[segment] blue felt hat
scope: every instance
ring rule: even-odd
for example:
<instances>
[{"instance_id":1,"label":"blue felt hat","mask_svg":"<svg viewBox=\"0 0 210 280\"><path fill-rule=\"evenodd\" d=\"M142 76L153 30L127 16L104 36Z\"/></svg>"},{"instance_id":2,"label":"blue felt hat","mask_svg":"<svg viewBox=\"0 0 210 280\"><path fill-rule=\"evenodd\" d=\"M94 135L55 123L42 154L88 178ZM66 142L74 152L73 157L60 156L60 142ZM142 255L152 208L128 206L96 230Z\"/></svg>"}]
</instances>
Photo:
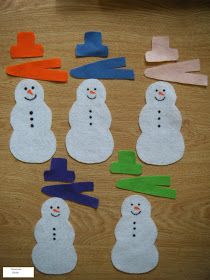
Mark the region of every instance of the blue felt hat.
<instances>
[{"instance_id":1,"label":"blue felt hat","mask_svg":"<svg viewBox=\"0 0 210 280\"><path fill-rule=\"evenodd\" d=\"M75 172L70 170L67 170L67 160L63 158L53 158L52 157L50 170L45 171L44 174L44 180L46 181L50 181L67 182L73 182L75 179Z\"/></svg>"},{"instance_id":2,"label":"blue felt hat","mask_svg":"<svg viewBox=\"0 0 210 280\"><path fill-rule=\"evenodd\" d=\"M96 32L92 31L90 32L86 32L84 36L84 44L79 44L76 46L76 50L75 52L77 57L107 57L108 55L108 47L104 45L102 45L102 36L101 32Z\"/></svg>"}]
</instances>

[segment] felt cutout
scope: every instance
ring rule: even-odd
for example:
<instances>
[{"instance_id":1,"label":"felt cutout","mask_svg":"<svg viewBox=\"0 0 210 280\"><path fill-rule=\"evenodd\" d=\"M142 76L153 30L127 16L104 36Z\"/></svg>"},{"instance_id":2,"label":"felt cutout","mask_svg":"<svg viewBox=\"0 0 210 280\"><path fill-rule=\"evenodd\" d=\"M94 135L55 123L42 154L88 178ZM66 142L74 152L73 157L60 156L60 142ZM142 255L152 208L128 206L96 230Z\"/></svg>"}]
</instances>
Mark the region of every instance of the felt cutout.
<instances>
[{"instance_id":1,"label":"felt cutout","mask_svg":"<svg viewBox=\"0 0 210 280\"><path fill-rule=\"evenodd\" d=\"M62 198L63 199L73 201L77 203L91 207L97 209L99 205L99 201L97 198L93 197L83 194L81 194L81 192L92 191L94 190L94 186L93 182L75 182L77 183L58 185L46 186L42 188L42 192L49 196L58 197Z\"/></svg>"},{"instance_id":2,"label":"felt cutout","mask_svg":"<svg viewBox=\"0 0 210 280\"><path fill-rule=\"evenodd\" d=\"M75 233L73 228L69 221L70 210L68 206L65 201L60 198L51 198L43 203L41 210L42 217L38 222L35 227L34 235L37 243L33 249L32 254L32 260L35 267L41 272L47 274L62 274L70 272L75 268L77 261L77 255L73 244L75 237Z\"/></svg>"},{"instance_id":3,"label":"felt cutout","mask_svg":"<svg viewBox=\"0 0 210 280\"><path fill-rule=\"evenodd\" d=\"M114 267L120 271L133 274L137 274L149 272L157 266L159 259L159 254L155 244L157 237L157 229L155 224L151 217L151 206L148 200L142 196L137 195L133 195L128 197L124 200L121 208L121 212L122 216L116 226L115 230L115 234L116 242L112 250L111 256L112 262Z\"/></svg>"},{"instance_id":4,"label":"felt cutout","mask_svg":"<svg viewBox=\"0 0 210 280\"><path fill-rule=\"evenodd\" d=\"M144 72L145 76L149 78L174 82L186 84L198 85L203 86L207 86L208 84L208 76L206 75L195 73L187 73L189 72L200 71L200 60L198 59L192 59L194 60L182 61L183 62L170 63L162 65L149 68L147 68Z\"/></svg>"},{"instance_id":5,"label":"felt cutout","mask_svg":"<svg viewBox=\"0 0 210 280\"><path fill-rule=\"evenodd\" d=\"M121 179L116 182L116 186L121 189L133 191L142 193L150 195L162 197L166 198L175 199L176 197L176 190L168 188L166 187L170 186L170 177L168 176L141 176L143 177L125 179Z\"/></svg>"},{"instance_id":6,"label":"felt cutout","mask_svg":"<svg viewBox=\"0 0 210 280\"><path fill-rule=\"evenodd\" d=\"M102 36L101 32L86 32L84 36L84 44L78 44L76 47L76 56L81 57L107 57L108 55L108 47L103 45L102 44Z\"/></svg>"},{"instance_id":7,"label":"felt cutout","mask_svg":"<svg viewBox=\"0 0 210 280\"><path fill-rule=\"evenodd\" d=\"M44 171L44 180L47 181L51 181L68 182L73 182L75 179L75 175L74 171L67 170L67 160L63 158L53 158L51 161L51 165L50 170Z\"/></svg>"},{"instance_id":8,"label":"felt cutout","mask_svg":"<svg viewBox=\"0 0 210 280\"><path fill-rule=\"evenodd\" d=\"M111 164L109 169L111 173L127 174L134 175L140 175L142 172L142 165L137 163L136 162L136 153L133 151L122 150L118 152L118 161Z\"/></svg>"},{"instance_id":9,"label":"felt cutout","mask_svg":"<svg viewBox=\"0 0 210 280\"><path fill-rule=\"evenodd\" d=\"M147 62L159 62L170 61L174 61L178 60L179 56L178 51L177 49L173 49L169 47L169 37L167 36L154 36L152 39L152 49L151 51L147 51L145 55L145 58Z\"/></svg>"},{"instance_id":10,"label":"felt cutout","mask_svg":"<svg viewBox=\"0 0 210 280\"><path fill-rule=\"evenodd\" d=\"M56 139L54 134L51 129L52 121L52 113L50 109L44 101L44 92L43 88L36 80L27 79L19 82L15 90L15 96L16 104L12 110L10 117L10 122L13 129L13 132L10 139L10 148L11 152L15 158L21 161L29 163L40 163L44 162L48 160L52 157L56 150Z\"/></svg>"},{"instance_id":11,"label":"felt cutout","mask_svg":"<svg viewBox=\"0 0 210 280\"><path fill-rule=\"evenodd\" d=\"M6 67L5 72L9 75L18 77L22 77L34 79L51 81L60 82L67 82L68 78L68 76L67 71L54 69L54 68L58 68L61 67L61 59L59 58L55 58L51 59L48 59L36 61L33 61L15 65L13 65Z\"/></svg>"},{"instance_id":12,"label":"felt cutout","mask_svg":"<svg viewBox=\"0 0 210 280\"><path fill-rule=\"evenodd\" d=\"M40 44L35 44L35 36L34 32L19 32L17 36L17 45L11 46L10 50L10 54L12 58L19 58L38 57L43 56L44 50L42 45Z\"/></svg>"},{"instance_id":13,"label":"felt cutout","mask_svg":"<svg viewBox=\"0 0 210 280\"><path fill-rule=\"evenodd\" d=\"M111 114L105 102L106 98L106 90L103 84L99 80L93 79L89 79L82 82L77 89L77 100L74 102L69 114L69 121L71 128L66 137L66 147L70 156L80 162L87 163L98 163L107 160L112 154L114 147L114 143L112 135L110 131L111 121Z\"/></svg>"},{"instance_id":14,"label":"felt cutout","mask_svg":"<svg viewBox=\"0 0 210 280\"><path fill-rule=\"evenodd\" d=\"M166 165L171 164L179 160L183 157L185 146L183 137L180 131L182 123L181 113L175 105L176 99L176 94L172 85L166 82L159 81L150 85L146 92L146 103L139 115L139 125L142 132L137 141L136 148L139 158L146 163L157 165Z\"/></svg>"},{"instance_id":15,"label":"felt cutout","mask_svg":"<svg viewBox=\"0 0 210 280\"><path fill-rule=\"evenodd\" d=\"M70 74L72 77L86 79L90 78L105 79L121 79L134 80L134 71L130 69L121 69L121 68L126 66L126 62L125 57L121 57L117 58L107 59L91 63L75 68L70 71Z\"/></svg>"}]
</instances>

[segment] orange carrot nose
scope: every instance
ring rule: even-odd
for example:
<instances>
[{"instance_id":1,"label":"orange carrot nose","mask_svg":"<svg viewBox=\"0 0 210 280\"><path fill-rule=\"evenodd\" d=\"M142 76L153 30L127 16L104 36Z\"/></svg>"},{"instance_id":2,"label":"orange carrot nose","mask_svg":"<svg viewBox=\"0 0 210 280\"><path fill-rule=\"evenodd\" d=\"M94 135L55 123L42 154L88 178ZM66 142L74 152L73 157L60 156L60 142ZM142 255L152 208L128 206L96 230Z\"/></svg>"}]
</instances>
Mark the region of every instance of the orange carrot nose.
<instances>
[{"instance_id":1,"label":"orange carrot nose","mask_svg":"<svg viewBox=\"0 0 210 280\"><path fill-rule=\"evenodd\" d=\"M160 91L159 90L159 95L165 96L164 95L164 93Z\"/></svg>"},{"instance_id":2,"label":"orange carrot nose","mask_svg":"<svg viewBox=\"0 0 210 280\"><path fill-rule=\"evenodd\" d=\"M138 210L139 212L140 208L138 206L134 206L134 210Z\"/></svg>"},{"instance_id":3,"label":"orange carrot nose","mask_svg":"<svg viewBox=\"0 0 210 280\"><path fill-rule=\"evenodd\" d=\"M91 90L90 93L92 94L96 94L96 92Z\"/></svg>"},{"instance_id":4,"label":"orange carrot nose","mask_svg":"<svg viewBox=\"0 0 210 280\"><path fill-rule=\"evenodd\" d=\"M53 212L55 212L59 213L60 211L56 209L53 209Z\"/></svg>"},{"instance_id":5,"label":"orange carrot nose","mask_svg":"<svg viewBox=\"0 0 210 280\"><path fill-rule=\"evenodd\" d=\"M31 89L29 89L28 88L27 93L32 95L33 93Z\"/></svg>"}]
</instances>

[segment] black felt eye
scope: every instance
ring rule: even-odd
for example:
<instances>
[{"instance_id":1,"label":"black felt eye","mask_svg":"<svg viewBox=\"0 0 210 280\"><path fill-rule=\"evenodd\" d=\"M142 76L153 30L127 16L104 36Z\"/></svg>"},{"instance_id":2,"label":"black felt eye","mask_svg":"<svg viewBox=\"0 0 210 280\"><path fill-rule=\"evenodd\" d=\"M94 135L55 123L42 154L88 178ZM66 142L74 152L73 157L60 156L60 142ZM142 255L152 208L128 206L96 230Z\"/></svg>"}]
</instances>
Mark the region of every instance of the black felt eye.
<instances>
[{"instance_id":1,"label":"black felt eye","mask_svg":"<svg viewBox=\"0 0 210 280\"><path fill-rule=\"evenodd\" d=\"M32 86L31 89L34 89L36 87Z\"/></svg>"},{"instance_id":2,"label":"black felt eye","mask_svg":"<svg viewBox=\"0 0 210 280\"><path fill-rule=\"evenodd\" d=\"M51 209L53 209L53 206L50 206Z\"/></svg>"},{"instance_id":3,"label":"black felt eye","mask_svg":"<svg viewBox=\"0 0 210 280\"><path fill-rule=\"evenodd\" d=\"M24 87L25 92L27 89L27 87Z\"/></svg>"},{"instance_id":4,"label":"black felt eye","mask_svg":"<svg viewBox=\"0 0 210 280\"><path fill-rule=\"evenodd\" d=\"M89 88L87 88L87 91L89 91Z\"/></svg>"},{"instance_id":5,"label":"black felt eye","mask_svg":"<svg viewBox=\"0 0 210 280\"><path fill-rule=\"evenodd\" d=\"M156 92L158 92L158 89L156 89Z\"/></svg>"},{"instance_id":6,"label":"black felt eye","mask_svg":"<svg viewBox=\"0 0 210 280\"><path fill-rule=\"evenodd\" d=\"M163 92L165 92L165 89L163 89Z\"/></svg>"},{"instance_id":7,"label":"black felt eye","mask_svg":"<svg viewBox=\"0 0 210 280\"><path fill-rule=\"evenodd\" d=\"M96 90L96 88L93 89Z\"/></svg>"},{"instance_id":8,"label":"black felt eye","mask_svg":"<svg viewBox=\"0 0 210 280\"><path fill-rule=\"evenodd\" d=\"M59 205L58 207L57 205L57 209L60 209Z\"/></svg>"},{"instance_id":9,"label":"black felt eye","mask_svg":"<svg viewBox=\"0 0 210 280\"><path fill-rule=\"evenodd\" d=\"M131 206L133 206L133 203L131 203Z\"/></svg>"},{"instance_id":10,"label":"black felt eye","mask_svg":"<svg viewBox=\"0 0 210 280\"><path fill-rule=\"evenodd\" d=\"M138 203L138 206L140 206L140 203Z\"/></svg>"}]
</instances>

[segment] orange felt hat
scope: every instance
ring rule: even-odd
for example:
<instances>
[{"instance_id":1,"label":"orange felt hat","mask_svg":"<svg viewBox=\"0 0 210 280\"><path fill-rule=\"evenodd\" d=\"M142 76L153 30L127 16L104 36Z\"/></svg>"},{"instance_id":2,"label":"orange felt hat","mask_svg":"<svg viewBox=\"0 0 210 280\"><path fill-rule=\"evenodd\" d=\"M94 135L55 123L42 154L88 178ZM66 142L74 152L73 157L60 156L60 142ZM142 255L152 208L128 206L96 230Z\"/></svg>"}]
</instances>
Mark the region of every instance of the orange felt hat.
<instances>
[{"instance_id":1,"label":"orange felt hat","mask_svg":"<svg viewBox=\"0 0 210 280\"><path fill-rule=\"evenodd\" d=\"M20 58L35 57L39 57L43 56L44 52L44 49L42 45L40 44L35 44L35 36L34 32L19 32L17 36L17 45L15 45L11 46L10 50L10 54L12 58Z\"/></svg>"}]
</instances>

